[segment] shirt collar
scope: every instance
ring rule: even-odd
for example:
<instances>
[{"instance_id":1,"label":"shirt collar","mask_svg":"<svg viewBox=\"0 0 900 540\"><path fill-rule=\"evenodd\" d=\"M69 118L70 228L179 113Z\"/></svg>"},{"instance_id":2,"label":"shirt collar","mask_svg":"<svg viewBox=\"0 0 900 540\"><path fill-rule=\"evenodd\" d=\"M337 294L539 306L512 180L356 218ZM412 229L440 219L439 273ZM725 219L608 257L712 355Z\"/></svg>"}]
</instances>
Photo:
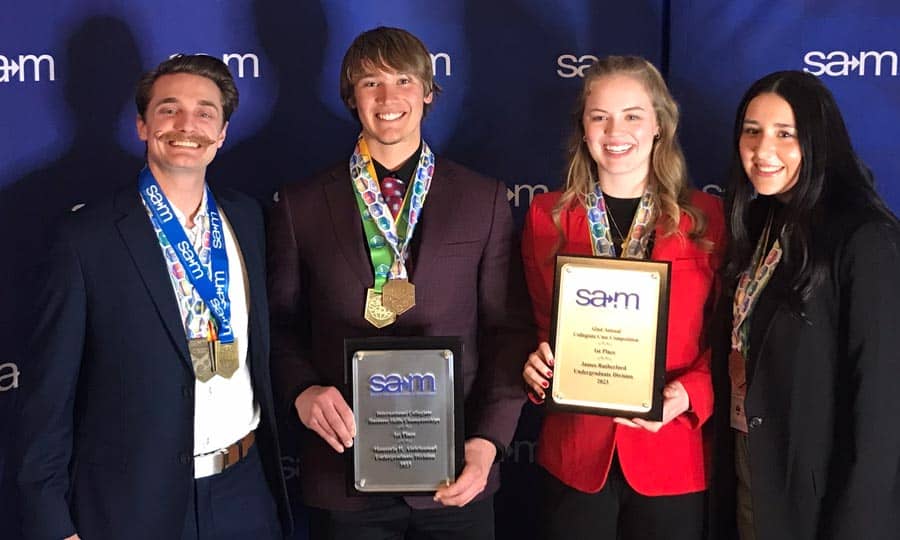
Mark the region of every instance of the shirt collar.
<instances>
[{"instance_id":1,"label":"shirt collar","mask_svg":"<svg viewBox=\"0 0 900 540\"><path fill-rule=\"evenodd\" d=\"M392 171L383 166L383 165L373 158L372 160L379 183L386 177L390 176L399 179L408 184L412 178L419 162L422 150L422 143L421 141L416 151L409 157L397 168Z\"/></svg>"},{"instance_id":2,"label":"shirt collar","mask_svg":"<svg viewBox=\"0 0 900 540\"><path fill-rule=\"evenodd\" d=\"M195 226L202 222L202 218L208 214L207 195L208 191L204 183L202 198L197 212L194 217ZM185 228L187 218L176 206L170 204L174 214L181 225Z\"/></svg>"}]
</instances>

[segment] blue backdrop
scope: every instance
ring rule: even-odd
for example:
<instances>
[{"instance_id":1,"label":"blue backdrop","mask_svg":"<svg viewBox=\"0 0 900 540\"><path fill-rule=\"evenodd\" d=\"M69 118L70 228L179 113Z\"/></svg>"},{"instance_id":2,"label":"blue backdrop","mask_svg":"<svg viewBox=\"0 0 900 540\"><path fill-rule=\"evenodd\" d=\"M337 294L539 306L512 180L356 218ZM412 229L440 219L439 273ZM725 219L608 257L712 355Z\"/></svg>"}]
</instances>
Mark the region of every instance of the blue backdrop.
<instances>
[{"instance_id":1,"label":"blue backdrop","mask_svg":"<svg viewBox=\"0 0 900 540\"><path fill-rule=\"evenodd\" d=\"M900 5L891 0L871 0L864 6L833 0L792 0L764 2L642 0L625 3L590 0L454 0L430 3L394 0L362 3L349 1L199 0L187 4L173 0L8 0L0 14L0 221L7 248L0 270L0 537L17 539L13 468L7 453L14 440L17 400L33 376L19 338L27 331L32 265L56 216L136 178L143 150L134 132L133 88L139 74L175 52L203 52L223 58L236 76L242 99L224 146L208 173L215 184L235 186L267 202L278 185L308 177L311 173L349 155L358 127L339 100L337 84L340 59L355 34L377 25L401 26L421 37L431 51L438 81L445 88L425 122L425 136L437 152L507 182L512 210L520 220L534 194L558 186L571 110L584 68L597 56L616 53L642 54L662 69L683 111L681 138L696 185L717 192L729 160L734 109L743 90L754 80L775 69L805 69L821 77L836 94L860 154L874 170L880 189L895 211L900 207L900 165L894 156L900 131L896 28L900 27ZM504 486L497 499L498 538L530 538L534 529L534 442L540 415L528 405L504 466ZM290 440L283 463L293 489L299 472Z\"/></svg>"}]
</instances>

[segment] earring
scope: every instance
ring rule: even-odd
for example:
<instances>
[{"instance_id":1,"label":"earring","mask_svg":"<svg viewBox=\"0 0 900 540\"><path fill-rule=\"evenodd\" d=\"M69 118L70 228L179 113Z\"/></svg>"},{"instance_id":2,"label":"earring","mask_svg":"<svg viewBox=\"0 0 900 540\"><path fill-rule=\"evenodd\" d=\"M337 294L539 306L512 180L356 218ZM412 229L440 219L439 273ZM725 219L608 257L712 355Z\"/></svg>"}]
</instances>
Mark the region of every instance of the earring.
<instances>
[{"instance_id":1,"label":"earring","mask_svg":"<svg viewBox=\"0 0 900 540\"><path fill-rule=\"evenodd\" d=\"M658 131L654 136L654 140L656 141L660 140L661 135Z\"/></svg>"},{"instance_id":2,"label":"earring","mask_svg":"<svg viewBox=\"0 0 900 540\"><path fill-rule=\"evenodd\" d=\"M586 135L582 137L583 142L587 142L587 140Z\"/></svg>"}]
</instances>

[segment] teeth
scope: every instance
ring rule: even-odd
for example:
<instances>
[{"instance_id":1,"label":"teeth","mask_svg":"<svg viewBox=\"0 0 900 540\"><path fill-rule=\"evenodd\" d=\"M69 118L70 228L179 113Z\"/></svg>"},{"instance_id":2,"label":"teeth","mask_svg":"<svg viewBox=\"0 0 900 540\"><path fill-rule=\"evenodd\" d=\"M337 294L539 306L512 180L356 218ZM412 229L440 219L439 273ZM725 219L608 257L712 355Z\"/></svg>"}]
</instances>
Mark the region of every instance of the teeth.
<instances>
[{"instance_id":1,"label":"teeth","mask_svg":"<svg viewBox=\"0 0 900 540\"><path fill-rule=\"evenodd\" d=\"M757 165L757 169L761 172L766 173L772 173L780 171L783 168L780 166L772 166L766 165L768 166Z\"/></svg>"},{"instance_id":2,"label":"teeth","mask_svg":"<svg viewBox=\"0 0 900 540\"><path fill-rule=\"evenodd\" d=\"M629 150L633 146L629 144L622 144L620 145L604 145L604 148L608 151L612 153L623 153Z\"/></svg>"},{"instance_id":3,"label":"teeth","mask_svg":"<svg viewBox=\"0 0 900 540\"><path fill-rule=\"evenodd\" d=\"M395 113L383 113L376 115L379 119L388 121L395 120L401 117L403 113L397 112Z\"/></svg>"},{"instance_id":4,"label":"teeth","mask_svg":"<svg viewBox=\"0 0 900 540\"><path fill-rule=\"evenodd\" d=\"M170 143L174 146L192 148L199 148L199 144L195 142L189 141L173 141Z\"/></svg>"}]
</instances>

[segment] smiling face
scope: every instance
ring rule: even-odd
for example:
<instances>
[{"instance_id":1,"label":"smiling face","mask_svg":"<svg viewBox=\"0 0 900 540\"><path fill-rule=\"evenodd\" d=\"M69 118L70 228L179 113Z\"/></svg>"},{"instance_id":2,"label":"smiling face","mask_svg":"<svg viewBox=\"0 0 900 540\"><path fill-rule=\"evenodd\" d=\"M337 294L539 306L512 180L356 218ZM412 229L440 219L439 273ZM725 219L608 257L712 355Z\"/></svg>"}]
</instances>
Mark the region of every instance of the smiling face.
<instances>
[{"instance_id":1,"label":"smiling face","mask_svg":"<svg viewBox=\"0 0 900 540\"><path fill-rule=\"evenodd\" d=\"M413 75L399 72L383 67L367 66L365 73L354 83L352 105L356 110L362 125L363 135L373 157L382 163L386 155L407 157L417 150L421 138L421 124L425 105L431 103L433 96L432 92L426 95L422 82Z\"/></svg>"},{"instance_id":2,"label":"smiling face","mask_svg":"<svg viewBox=\"0 0 900 540\"><path fill-rule=\"evenodd\" d=\"M147 162L156 177L189 174L204 174L206 168L224 142L227 129L222 107L222 95L216 84L206 77L185 73L161 75L153 84L147 109L143 117L138 115L136 125L139 138L147 143Z\"/></svg>"},{"instance_id":3,"label":"smiling face","mask_svg":"<svg viewBox=\"0 0 900 540\"><path fill-rule=\"evenodd\" d=\"M739 144L740 154L745 173L758 193L762 195L773 195L784 200L797 181L802 161L802 153L798 138L793 110L785 99L774 93L767 92L758 95L750 101L745 112Z\"/></svg>"},{"instance_id":4,"label":"smiling face","mask_svg":"<svg viewBox=\"0 0 900 540\"><path fill-rule=\"evenodd\" d=\"M589 94L586 99L582 119L587 147L597 166L599 182L605 191L608 184L613 183L620 187L627 187L626 191L640 195L647 181L654 138L660 130L650 95L641 82L629 76L616 74L602 76L591 82Z\"/></svg>"}]
</instances>

